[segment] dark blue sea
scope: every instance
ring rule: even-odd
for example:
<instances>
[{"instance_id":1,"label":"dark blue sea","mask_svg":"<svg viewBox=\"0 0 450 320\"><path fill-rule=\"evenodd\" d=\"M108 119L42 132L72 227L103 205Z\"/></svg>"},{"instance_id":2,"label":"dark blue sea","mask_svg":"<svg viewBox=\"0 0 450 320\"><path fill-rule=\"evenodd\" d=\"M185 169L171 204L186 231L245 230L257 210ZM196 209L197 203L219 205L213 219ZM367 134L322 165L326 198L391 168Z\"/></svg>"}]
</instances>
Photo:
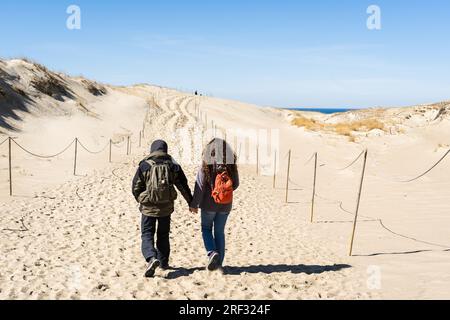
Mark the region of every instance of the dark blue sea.
<instances>
[{"instance_id":1,"label":"dark blue sea","mask_svg":"<svg viewBox=\"0 0 450 320\"><path fill-rule=\"evenodd\" d=\"M356 110L354 109L335 108L289 108L289 110L304 111L308 111L319 112L325 114L330 114L346 112L352 110Z\"/></svg>"}]
</instances>

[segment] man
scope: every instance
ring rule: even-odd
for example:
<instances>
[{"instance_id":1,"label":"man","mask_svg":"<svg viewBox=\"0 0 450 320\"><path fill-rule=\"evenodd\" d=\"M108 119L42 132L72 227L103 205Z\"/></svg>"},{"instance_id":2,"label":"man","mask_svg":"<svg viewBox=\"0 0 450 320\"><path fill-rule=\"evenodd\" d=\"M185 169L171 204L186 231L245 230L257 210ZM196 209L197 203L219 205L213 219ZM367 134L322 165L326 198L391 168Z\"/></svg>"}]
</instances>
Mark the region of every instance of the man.
<instances>
[{"instance_id":1,"label":"man","mask_svg":"<svg viewBox=\"0 0 450 320\"><path fill-rule=\"evenodd\" d=\"M192 200L192 194L188 184L187 179L180 165L177 164L168 153L168 146L166 142L161 140L155 140L151 146L150 155L140 162L132 184L132 192L136 200L140 205L141 221L142 253L148 264L145 274L146 277L153 277L157 268L168 269L169 267L170 246L169 239L171 215L174 211L174 202L177 197L177 193L174 186L180 191L182 195L189 205ZM155 249L155 232L157 236Z\"/></svg>"}]
</instances>

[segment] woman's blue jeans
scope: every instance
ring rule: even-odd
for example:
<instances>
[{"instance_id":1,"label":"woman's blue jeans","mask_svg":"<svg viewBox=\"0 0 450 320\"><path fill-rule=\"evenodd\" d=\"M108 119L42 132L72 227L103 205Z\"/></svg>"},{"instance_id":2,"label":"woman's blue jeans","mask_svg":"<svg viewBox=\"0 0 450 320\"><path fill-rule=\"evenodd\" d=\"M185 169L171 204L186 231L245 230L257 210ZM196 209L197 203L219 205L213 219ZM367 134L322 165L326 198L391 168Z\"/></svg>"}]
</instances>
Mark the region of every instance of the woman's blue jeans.
<instances>
[{"instance_id":1,"label":"woman's blue jeans","mask_svg":"<svg viewBox=\"0 0 450 320\"><path fill-rule=\"evenodd\" d=\"M213 212L202 210L201 215L202 235L205 247L208 253L212 251L216 251L220 256L220 265L222 265L224 260L225 254L225 235L224 231L225 227L229 214L228 212Z\"/></svg>"}]
</instances>

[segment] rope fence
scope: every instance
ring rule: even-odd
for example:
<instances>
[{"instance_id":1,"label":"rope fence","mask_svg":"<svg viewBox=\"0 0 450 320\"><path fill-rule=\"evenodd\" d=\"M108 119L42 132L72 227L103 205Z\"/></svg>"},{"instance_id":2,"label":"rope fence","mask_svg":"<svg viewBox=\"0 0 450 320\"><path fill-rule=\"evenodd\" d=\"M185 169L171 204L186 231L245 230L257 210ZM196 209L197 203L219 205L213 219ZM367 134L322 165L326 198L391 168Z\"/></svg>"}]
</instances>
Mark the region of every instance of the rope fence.
<instances>
[{"instance_id":1,"label":"rope fence","mask_svg":"<svg viewBox=\"0 0 450 320\"><path fill-rule=\"evenodd\" d=\"M80 140L77 140L81 147L87 152L91 154L98 154L102 153L109 147L110 143L109 141L101 150L97 151L92 151L90 150L86 147L85 146Z\"/></svg>"},{"instance_id":2,"label":"rope fence","mask_svg":"<svg viewBox=\"0 0 450 320\"><path fill-rule=\"evenodd\" d=\"M353 223L352 231L350 237L349 256L353 256L353 250L357 227L357 225L359 218L363 218L362 222L378 222L382 228L393 235L421 243L450 250L450 246L440 244L415 238L410 236L399 233L386 226L382 219L359 215L360 204L361 202L368 158L368 150L366 149L361 152L350 164L342 168L333 168L337 171L343 171L355 165L363 157L362 170L358 188L355 210L354 212L345 209L342 201L332 199L328 199L320 195L316 191L317 185L317 171L318 167L317 163L318 155L316 152L303 164L306 166L314 159L314 166L312 186L312 194L310 212L310 222L314 223L315 205L316 198L329 201L338 204L340 210L353 216L353 221L344 221ZM450 148L445 154L428 169L424 172L412 179L400 181L392 181L390 182L405 183L413 182L427 175L448 157L450 153ZM292 155L292 150L291 150L282 158L284 159L288 156L287 173L285 192L285 202L288 203L289 186L292 184L301 187L290 179L290 170ZM276 156L275 154L274 163L273 189L275 188L276 174Z\"/></svg>"},{"instance_id":3,"label":"rope fence","mask_svg":"<svg viewBox=\"0 0 450 320\"><path fill-rule=\"evenodd\" d=\"M0 143L0 146L8 142L8 157L9 189L9 195L13 197L13 150L12 146L14 145L27 154L37 158L44 159L50 159L58 157L63 154L67 152L74 145L73 171L73 175L76 176L77 174L78 152L78 146L88 153L94 155L100 154L104 152L109 148L109 157L108 159L111 164L112 160L112 147L114 146L118 148L122 146L127 142L127 147L126 156L130 155L131 151L130 135L126 138L119 142L113 142L112 138L108 142L104 147L99 150L94 151L89 148L77 138L75 138L64 148L59 152L55 154L49 155L44 155L31 151L15 140L15 138L9 137ZM138 140L140 146L142 142L142 131L138 133L140 136Z\"/></svg>"},{"instance_id":4,"label":"rope fence","mask_svg":"<svg viewBox=\"0 0 450 320\"><path fill-rule=\"evenodd\" d=\"M61 151L53 155L40 155L35 153L28 150L17 142L16 140L11 138L11 141L18 147L26 153L32 156L43 159L48 159L57 157L61 155L67 151L75 142L75 139L70 142L70 144Z\"/></svg>"}]
</instances>

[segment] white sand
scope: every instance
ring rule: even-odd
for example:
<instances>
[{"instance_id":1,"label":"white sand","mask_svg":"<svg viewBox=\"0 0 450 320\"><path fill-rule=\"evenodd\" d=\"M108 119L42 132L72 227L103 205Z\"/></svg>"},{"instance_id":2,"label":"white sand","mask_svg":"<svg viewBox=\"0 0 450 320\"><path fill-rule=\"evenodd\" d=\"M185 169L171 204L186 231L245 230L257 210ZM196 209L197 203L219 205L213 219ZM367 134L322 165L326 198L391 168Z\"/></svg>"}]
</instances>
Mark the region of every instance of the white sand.
<instances>
[{"instance_id":1,"label":"white sand","mask_svg":"<svg viewBox=\"0 0 450 320\"><path fill-rule=\"evenodd\" d=\"M289 112L266 109L231 101L202 97L201 111L222 128L240 128L279 129L281 145L276 190L272 189L269 164L265 176L256 176L255 165L241 164L242 185L236 194L235 208L227 226L226 274L204 271L205 255L201 237L199 216L188 213L184 200L178 200L174 216L171 237L173 270L159 271L154 279L143 279L145 264L140 252L140 216L130 190L131 180L137 164L148 148L136 146L139 129L146 118L145 146L157 137L167 139L175 156L180 159L192 186L199 161L194 157L184 159L186 153L195 149L196 129L203 127L195 118L196 98L190 95L152 86L137 86L129 88L108 88L108 94L94 99L85 94L87 109L96 114L96 118L72 109L68 101L68 115L56 115L40 108L36 113L26 114L17 123L22 131L12 133L19 143L39 153L50 154L60 150L77 136L92 149L100 150L111 137L118 141L126 135L133 134L133 154L127 157L124 142L121 149L113 148L113 164L108 164L108 151L94 156L80 150L77 178L72 176L73 149L55 159L47 160L36 159L14 148L14 197L10 200L7 178L7 144L0 146L0 226L0 298L5 299L206 299L277 299L450 298L450 252L450 214L450 203L448 199L450 158L424 178L409 184L394 182L414 177L441 157L450 143L450 124L448 120L430 122L419 116L405 134L384 135L360 139L352 144L344 137L312 132L290 126L287 120ZM353 215L340 209L354 212L361 162L344 171L335 170L349 164L365 147L369 147L369 158L360 211L361 215L356 234L353 257L347 257ZM319 154L315 224L309 223L313 163L304 164L316 150ZM284 203L286 156L288 149L292 149L291 187L288 204ZM378 219L392 231L426 242L449 246L445 248L400 237L382 228ZM186 134L181 142L178 133Z\"/></svg>"}]
</instances>

